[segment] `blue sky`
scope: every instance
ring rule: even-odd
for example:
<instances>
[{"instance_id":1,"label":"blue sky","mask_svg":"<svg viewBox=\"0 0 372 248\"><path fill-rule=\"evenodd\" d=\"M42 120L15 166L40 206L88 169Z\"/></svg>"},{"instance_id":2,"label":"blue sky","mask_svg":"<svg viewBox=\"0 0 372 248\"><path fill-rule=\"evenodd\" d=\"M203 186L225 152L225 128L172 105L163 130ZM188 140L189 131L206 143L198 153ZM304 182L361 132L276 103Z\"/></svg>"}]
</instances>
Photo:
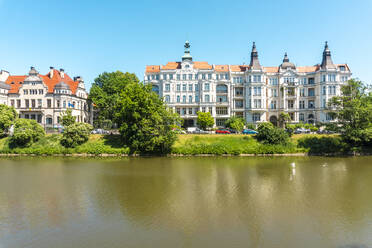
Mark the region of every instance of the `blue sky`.
<instances>
[{"instance_id":1,"label":"blue sky","mask_svg":"<svg viewBox=\"0 0 372 248\"><path fill-rule=\"evenodd\" d=\"M185 39L189 39L194 60L207 61L212 64L237 64L248 63L252 40L256 41L261 63L265 66L276 66L281 63L284 52L288 52L290 60L298 65L312 65L320 63L324 42L329 41L334 63L348 63L353 71L353 75L368 83L372 83L372 0L349 1L343 0L290 0L286 1L268 0L223 1L213 0L166 1L72 0L41 0L37 1L23 0L0 0L1 25L0 48L0 69L8 70L12 74L26 74L32 64L43 74L47 73L49 66L63 68L71 76L83 76L89 88L96 76L105 71L114 71L118 70L134 72L143 80L145 65L164 64L169 61L179 61L183 53L183 46Z\"/></svg>"}]
</instances>

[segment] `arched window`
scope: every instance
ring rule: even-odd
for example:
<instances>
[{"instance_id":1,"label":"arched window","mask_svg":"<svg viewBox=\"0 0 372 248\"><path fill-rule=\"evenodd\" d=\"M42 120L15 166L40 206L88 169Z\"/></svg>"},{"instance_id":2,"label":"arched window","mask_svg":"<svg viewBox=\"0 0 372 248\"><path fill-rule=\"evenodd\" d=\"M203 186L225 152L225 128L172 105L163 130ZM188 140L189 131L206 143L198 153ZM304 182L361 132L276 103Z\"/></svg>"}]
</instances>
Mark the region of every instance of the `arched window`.
<instances>
[{"instance_id":1,"label":"arched window","mask_svg":"<svg viewBox=\"0 0 372 248\"><path fill-rule=\"evenodd\" d=\"M228 91L228 89L226 85L217 85L216 89L217 91L217 93L227 93Z\"/></svg>"}]
</instances>

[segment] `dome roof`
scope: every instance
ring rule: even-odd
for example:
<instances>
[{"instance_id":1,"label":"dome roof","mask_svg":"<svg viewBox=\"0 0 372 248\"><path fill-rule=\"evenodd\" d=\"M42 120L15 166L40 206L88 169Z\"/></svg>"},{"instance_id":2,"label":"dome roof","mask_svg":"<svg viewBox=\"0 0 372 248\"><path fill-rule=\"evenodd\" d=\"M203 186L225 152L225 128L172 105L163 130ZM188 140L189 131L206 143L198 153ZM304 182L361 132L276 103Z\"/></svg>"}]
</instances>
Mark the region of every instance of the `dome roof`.
<instances>
[{"instance_id":1,"label":"dome roof","mask_svg":"<svg viewBox=\"0 0 372 248\"><path fill-rule=\"evenodd\" d=\"M42 80L39 76L39 74L37 70L33 67L31 67L29 72L29 76L26 77L24 81L27 82L41 82Z\"/></svg>"},{"instance_id":2,"label":"dome roof","mask_svg":"<svg viewBox=\"0 0 372 248\"><path fill-rule=\"evenodd\" d=\"M57 89L59 89L70 90L70 86L66 83L62 81L60 83L56 84L54 88Z\"/></svg>"},{"instance_id":3,"label":"dome roof","mask_svg":"<svg viewBox=\"0 0 372 248\"><path fill-rule=\"evenodd\" d=\"M281 69L288 69L288 68L292 69L296 69L296 67L293 63L289 62L289 59L286 52L283 60L283 63L280 65Z\"/></svg>"}]
</instances>

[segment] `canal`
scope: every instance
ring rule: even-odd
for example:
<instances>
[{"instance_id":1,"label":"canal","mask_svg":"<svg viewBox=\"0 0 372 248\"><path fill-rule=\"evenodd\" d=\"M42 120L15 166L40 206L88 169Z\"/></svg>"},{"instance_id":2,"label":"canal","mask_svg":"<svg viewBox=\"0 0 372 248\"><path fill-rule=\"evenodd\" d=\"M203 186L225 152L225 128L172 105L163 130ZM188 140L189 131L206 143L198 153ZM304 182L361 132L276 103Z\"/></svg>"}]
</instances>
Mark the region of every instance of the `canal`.
<instances>
[{"instance_id":1,"label":"canal","mask_svg":"<svg viewBox=\"0 0 372 248\"><path fill-rule=\"evenodd\" d=\"M187 247L338 247L372 247L372 157L336 158L312 157L185 157L179 158L70 159L54 158L0 159L0 248L30 247L34 248L109 247L160 247L164 248Z\"/></svg>"}]
</instances>

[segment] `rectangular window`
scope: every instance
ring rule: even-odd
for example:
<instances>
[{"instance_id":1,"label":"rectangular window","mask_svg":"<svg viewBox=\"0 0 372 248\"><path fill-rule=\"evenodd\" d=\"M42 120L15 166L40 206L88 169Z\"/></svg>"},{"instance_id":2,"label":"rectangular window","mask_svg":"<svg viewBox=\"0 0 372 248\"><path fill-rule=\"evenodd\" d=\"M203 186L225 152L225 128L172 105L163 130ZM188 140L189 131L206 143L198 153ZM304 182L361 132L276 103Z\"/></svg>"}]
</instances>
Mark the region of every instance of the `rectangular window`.
<instances>
[{"instance_id":1,"label":"rectangular window","mask_svg":"<svg viewBox=\"0 0 372 248\"><path fill-rule=\"evenodd\" d=\"M176 78L178 81L181 80L181 75L180 74L176 74Z\"/></svg>"},{"instance_id":2,"label":"rectangular window","mask_svg":"<svg viewBox=\"0 0 372 248\"><path fill-rule=\"evenodd\" d=\"M261 109L261 99L254 99L254 108L257 109Z\"/></svg>"},{"instance_id":3,"label":"rectangular window","mask_svg":"<svg viewBox=\"0 0 372 248\"><path fill-rule=\"evenodd\" d=\"M21 100L17 100L17 108L21 108Z\"/></svg>"},{"instance_id":4,"label":"rectangular window","mask_svg":"<svg viewBox=\"0 0 372 248\"><path fill-rule=\"evenodd\" d=\"M168 92L170 91L170 84L165 84L165 91Z\"/></svg>"},{"instance_id":5,"label":"rectangular window","mask_svg":"<svg viewBox=\"0 0 372 248\"><path fill-rule=\"evenodd\" d=\"M315 96L315 89L313 88L309 88L308 91L308 96Z\"/></svg>"},{"instance_id":6,"label":"rectangular window","mask_svg":"<svg viewBox=\"0 0 372 248\"><path fill-rule=\"evenodd\" d=\"M243 108L244 104L243 106L243 100L235 100L235 108Z\"/></svg>"},{"instance_id":7,"label":"rectangular window","mask_svg":"<svg viewBox=\"0 0 372 248\"><path fill-rule=\"evenodd\" d=\"M210 88L210 84L209 83L205 83L204 86L204 91L209 92Z\"/></svg>"},{"instance_id":8,"label":"rectangular window","mask_svg":"<svg viewBox=\"0 0 372 248\"><path fill-rule=\"evenodd\" d=\"M199 85L197 84L195 84L195 91L198 92L199 90Z\"/></svg>"},{"instance_id":9,"label":"rectangular window","mask_svg":"<svg viewBox=\"0 0 372 248\"><path fill-rule=\"evenodd\" d=\"M51 108L51 99L47 99L47 107L50 108Z\"/></svg>"},{"instance_id":10,"label":"rectangular window","mask_svg":"<svg viewBox=\"0 0 372 248\"><path fill-rule=\"evenodd\" d=\"M252 116L252 120L253 122L257 122L260 121L260 117L261 117L260 113L253 113Z\"/></svg>"},{"instance_id":11,"label":"rectangular window","mask_svg":"<svg viewBox=\"0 0 372 248\"><path fill-rule=\"evenodd\" d=\"M206 103L210 102L210 96L209 95L205 95L205 102L208 102Z\"/></svg>"},{"instance_id":12,"label":"rectangular window","mask_svg":"<svg viewBox=\"0 0 372 248\"><path fill-rule=\"evenodd\" d=\"M11 105L13 108L15 103L14 100L11 100Z\"/></svg>"},{"instance_id":13,"label":"rectangular window","mask_svg":"<svg viewBox=\"0 0 372 248\"><path fill-rule=\"evenodd\" d=\"M193 91L193 85L191 84L189 84L189 91Z\"/></svg>"},{"instance_id":14,"label":"rectangular window","mask_svg":"<svg viewBox=\"0 0 372 248\"><path fill-rule=\"evenodd\" d=\"M270 108L272 109L276 109L276 101L271 101Z\"/></svg>"},{"instance_id":15,"label":"rectangular window","mask_svg":"<svg viewBox=\"0 0 372 248\"><path fill-rule=\"evenodd\" d=\"M328 113L326 113L326 119L327 121L331 121L335 119L334 118L332 114Z\"/></svg>"},{"instance_id":16,"label":"rectangular window","mask_svg":"<svg viewBox=\"0 0 372 248\"><path fill-rule=\"evenodd\" d=\"M221 95L223 96L217 96L217 101L218 103L222 103L227 102L227 96L225 95Z\"/></svg>"},{"instance_id":17,"label":"rectangular window","mask_svg":"<svg viewBox=\"0 0 372 248\"><path fill-rule=\"evenodd\" d=\"M300 109L304 109L305 107L305 101L299 101L299 107Z\"/></svg>"},{"instance_id":18,"label":"rectangular window","mask_svg":"<svg viewBox=\"0 0 372 248\"><path fill-rule=\"evenodd\" d=\"M326 81L326 75L322 75L321 79L323 83L324 82Z\"/></svg>"},{"instance_id":19,"label":"rectangular window","mask_svg":"<svg viewBox=\"0 0 372 248\"><path fill-rule=\"evenodd\" d=\"M179 92L180 92L181 88L180 84L177 84L176 87L176 91Z\"/></svg>"},{"instance_id":20,"label":"rectangular window","mask_svg":"<svg viewBox=\"0 0 372 248\"><path fill-rule=\"evenodd\" d=\"M180 96L178 94L177 99L177 103L180 103Z\"/></svg>"},{"instance_id":21,"label":"rectangular window","mask_svg":"<svg viewBox=\"0 0 372 248\"><path fill-rule=\"evenodd\" d=\"M38 107L41 108L42 106L42 99L38 99Z\"/></svg>"},{"instance_id":22,"label":"rectangular window","mask_svg":"<svg viewBox=\"0 0 372 248\"><path fill-rule=\"evenodd\" d=\"M208 76L208 80L211 80L212 78L212 74L209 73Z\"/></svg>"},{"instance_id":23,"label":"rectangular window","mask_svg":"<svg viewBox=\"0 0 372 248\"><path fill-rule=\"evenodd\" d=\"M186 80L186 74L183 74L182 77L183 80Z\"/></svg>"},{"instance_id":24,"label":"rectangular window","mask_svg":"<svg viewBox=\"0 0 372 248\"><path fill-rule=\"evenodd\" d=\"M308 84L315 84L315 79L313 78L309 78L308 80Z\"/></svg>"},{"instance_id":25,"label":"rectangular window","mask_svg":"<svg viewBox=\"0 0 372 248\"><path fill-rule=\"evenodd\" d=\"M192 96L190 94L189 99L189 103L192 103Z\"/></svg>"},{"instance_id":26,"label":"rectangular window","mask_svg":"<svg viewBox=\"0 0 372 248\"><path fill-rule=\"evenodd\" d=\"M216 126L222 127L226 125L225 124L226 119L216 119Z\"/></svg>"},{"instance_id":27,"label":"rectangular window","mask_svg":"<svg viewBox=\"0 0 372 248\"><path fill-rule=\"evenodd\" d=\"M243 88L242 88L238 87L240 88L235 88L235 96L243 96Z\"/></svg>"},{"instance_id":28,"label":"rectangular window","mask_svg":"<svg viewBox=\"0 0 372 248\"><path fill-rule=\"evenodd\" d=\"M203 72L202 76L202 80L205 80L206 78L206 76Z\"/></svg>"},{"instance_id":29,"label":"rectangular window","mask_svg":"<svg viewBox=\"0 0 372 248\"><path fill-rule=\"evenodd\" d=\"M311 109L315 108L315 104L313 100L309 100L308 103L308 108Z\"/></svg>"},{"instance_id":30,"label":"rectangular window","mask_svg":"<svg viewBox=\"0 0 372 248\"><path fill-rule=\"evenodd\" d=\"M288 109L293 109L294 107L294 101L292 100L288 100Z\"/></svg>"},{"instance_id":31,"label":"rectangular window","mask_svg":"<svg viewBox=\"0 0 372 248\"><path fill-rule=\"evenodd\" d=\"M300 96L305 96L305 88L300 88Z\"/></svg>"},{"instance_id":32,"label":"rectangular window","mask_svg":"<svg viewBox=\"0 0 372 248\"><path fill-rule=\"evenodd\" d=\"M173 80L173 74L169 74L169 79L172 80Z\"/></svg>"},{"instance_id":33,"label":"rectangular window","mask_svg":"<svg viewBox=\"0 0 372 248\"><path fill-rule=\"evenodd\" d=\"M187 86L188 85L184 84L182 86L182 91L186 91Z\"/></svg>"},{"instance_id":34,"label":"rectangular window","mask_svg":"<svg viewBox=\"0 0 372 248\"><path fill-rule=\"evenodd\" d=\"M182 102L185 103L186 103L186 96L184 96L186 95L182 96Z\"/></svg>"},{"instance_id":35,"label":"rectangular window","mask_svg":"<svg viewBox=\"0 0 372 248\"><path fill-rule=\"evenodd\" d=\"M195 102L199 102L199 95L195 95Z\"/></svg>"},{"instance_id":36,"label":"rectangular window","mask_svg":"<svg viewBox=\"0 0 372 248\"><path fill-rule=\"evenodd\" d=\"M34 108L36 107L36 103L35 99L32 99L31 102L31 107Z\"/></svg>"},{"instance_id":37,"label":"rectangular window","mask_svg":"<svg viewBox=\"0 0 372 248\"><path fill-rule=\"evenodd\" d=\"M216 107L216 115L227 115L228 113L228 108L226 107Z\"/></svg>"},{"instance_id":38,"label":"rectangular window","mask_svg":"<svg viewBox=\"0 0 372 248\"><path fill-rule=\"evenodd\" d=\"M191 108L188 109L188 114L191 115L193 114L193 110L192 112L193 109Z\"/></svg>"},{"instance_id":39,"label":"rectangular window","mask_svg":"<svg viewBox=\"0 0 372 248\"><path fill-rule=\"evenodd\" d=\"M322 94L325 95L326 95L326 86L323 86L322 89Z\"/></svg>"},{"instance_id":40,"label":"rectangular window","mask_svg":"<svg viewBox=\"0 0 372 248\"><path fill-rule=\"evenodd\" d=\"M192 80L193 79L193 75L191 74L189 74L188 77L189 80Z\"/></svg>"},{"instance_id":41,"label":"rectangular window","mask_svg":"<svg viewBox=\"0 0 372 248\"><path fill-rule=\"evenodd\" d=\"M165 102L169 103L170 101L170 97L171 96L167 95L165 97Z\"/></svg>"},{"instance_id":42,"label":"rectangular window","mask_svg":"<svg viewBox=\"0 0 372 248\"><path fill-rule=\"evenodd\" d=\"M156 80L159 80L160 78L159 74L156 74Z\"/></svg>"}]
</instances>

